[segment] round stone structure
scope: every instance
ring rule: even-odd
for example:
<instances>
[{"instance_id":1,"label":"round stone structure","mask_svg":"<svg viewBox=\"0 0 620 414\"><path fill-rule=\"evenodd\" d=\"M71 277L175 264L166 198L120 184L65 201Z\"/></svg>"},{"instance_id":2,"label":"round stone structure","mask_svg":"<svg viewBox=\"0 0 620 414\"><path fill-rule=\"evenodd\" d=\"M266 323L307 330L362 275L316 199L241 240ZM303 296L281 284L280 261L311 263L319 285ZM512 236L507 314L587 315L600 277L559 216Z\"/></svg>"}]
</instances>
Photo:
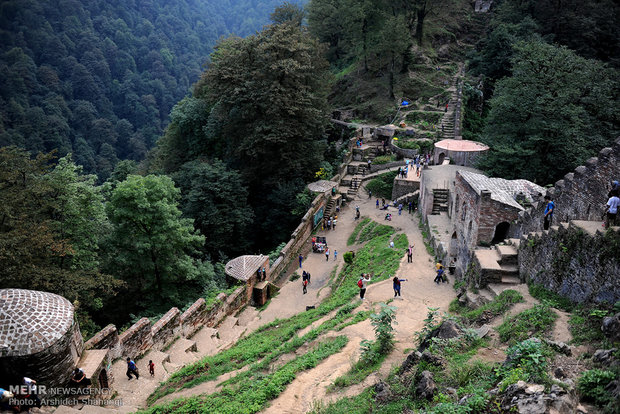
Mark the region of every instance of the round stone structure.
<instances>
[{"instance_id":1,"label":"round stone structure","mask_svg":"<svg viewBox=\"0 0 620 414\"><path fill-rule=\"evenodd\" d=\"M451 163L462 166L472 167L478 158L489 150L488 146L482 143L468 140L444 139L434 144L434 154L433 159L435 165L441 165L447 157L450 159Z\"/></svg>"},{"instance_id":2,"label":"round stone structure","mask_svg":"<svg viewBox=\"0 0 620 414\"><path fill-rule=\"evenodd\" d=\"M20 385L22 377L26 376L35 379L38 383L52 387L65 386L69 381L73 369L77 364L83 349L83 339L74 316L74 307L67 299L52 293L21 289L0 289L0 377L9 385Z\"/></svg>"}]
</instances>

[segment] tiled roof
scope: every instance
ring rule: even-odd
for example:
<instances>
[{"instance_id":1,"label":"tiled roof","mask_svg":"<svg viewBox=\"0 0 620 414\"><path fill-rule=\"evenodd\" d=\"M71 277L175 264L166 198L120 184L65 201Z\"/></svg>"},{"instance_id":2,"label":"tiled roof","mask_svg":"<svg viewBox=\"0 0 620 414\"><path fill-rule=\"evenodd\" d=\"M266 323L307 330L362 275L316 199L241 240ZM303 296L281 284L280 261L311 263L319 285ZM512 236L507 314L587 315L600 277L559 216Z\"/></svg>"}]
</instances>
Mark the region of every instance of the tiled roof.
<instances>
[{"instance_id":1,"label":"tiled roof","mask_svg":"<svg viewBox=\"0 0 620 414\"><path fill-rule=\"evenodd\" d=\"M524 210L524 207L519 204L516 200L516 194L523 193L529 202L534 201L534 197L540 194L545 194L546 190L542 187L529 181L521 179L517 180L508 180L500 178L490 178L484 175L465 171L458 171L462 178L480 195L482 190L487 190L491 192L491 199L514 207L520 210Z\"/></svg>"},{"instance_id":2,"label":"tiled roof","mask_svg":"<svg viewBox=\"0 0 620 414\"><path fill-rule=\"evenodd\" d=\"M60 339L71 327L73 323L74 307L67 299L52 293L20 289L0 289L0 356L20 356L34 354L47 348Z\"/></svg>"},{"instance_id":3,"label":"tiled roof","mask_svg":"<svg viewBox=\"0 0 620 414\"><path fill-rule=\"evenodd\" d=\"M327 192L332 190L332 188L337 187L338 183L336 182L324 180L321 180L314 182L307 185L308 189L313 192Z\"/></svg>"},{"instance_id":4,"label":"tiled roof","mask_svg":"<svg viewBox=\"0 0 620 414\"><path fill-rule=\"evenodd\" d=\"M466 140L444 139L434 144L436 148L452 151L459 152L468 152L485 151L489 149L488 146L479 142Z\"/></svg>"},{"instance_id":5,"label":"tiled roof","mask_svg":"<svg viewBox=\"0 0 620 414\"><path fill-rule=\"evenodd\" d=\"M255 274L259 267L263 265L267 257L264 255L245 255L233 259L226 264L225 271L229 276L242 281L247 281L251 276Z\"/></svg>"}]
</instances>

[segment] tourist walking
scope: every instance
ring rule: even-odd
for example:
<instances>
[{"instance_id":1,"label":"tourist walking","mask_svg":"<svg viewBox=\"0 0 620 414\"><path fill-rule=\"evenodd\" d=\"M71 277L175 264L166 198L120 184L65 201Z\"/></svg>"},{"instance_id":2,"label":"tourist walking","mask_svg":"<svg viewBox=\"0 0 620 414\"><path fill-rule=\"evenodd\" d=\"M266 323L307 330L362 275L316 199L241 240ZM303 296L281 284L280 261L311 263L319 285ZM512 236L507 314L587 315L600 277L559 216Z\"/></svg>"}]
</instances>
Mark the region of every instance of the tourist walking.
<instances>
[{"instance_id":1,"label":"tourist walking","mask_svg":"<svg viewBox=\"0 0 620 414\"><path fill-rule=\"evenodd\" d=\"M379 200L377 197L376 203L376 207L378 210L379 206Z\"/></svg>"},{"instance_id":2,"label":"tourist walking","mask_svg":"<svg viewBox=\"0 0 620 414\"><path fill-rule=\"evenodd\" d=\"M618 190L615 189L610 192L611 196L607 202L605 210L606 214L604 225L605 228L616 225L616 221L619 205L620 207L620 198L618 197L619 193Z\"/></svg>"},{"instance_id":3,"label":"tourist walking","mask_svg":"<svg viewBox=\"0 0 620 414\"><path fill-rule=\"evenodd\" d=\"M307 292L307 286L309 283L309 273L308 273L305 271L303 271L302 276L302 290L303 294L306 294Z\"/></svg>"},{"instance_id":4,"label":"tourist walking","mask_svg":"<svg viewBox=\"0 0 620 414\"><path fill-rule=\"evenodd\" d=\"M368 194L369 197L367 198L371 199L372 195L372 191L369 190L368 193Z\"/></svg>"},{"instance_id":5,"label":"tourist walking","mask_svg":"<svg viewBox=\"0 0 620 414\"><path fill-rule=\"evenodd\" d=\"M443 281L444 281L444 267L441 260L440 259L436 265L436 276L434 280L435 283L438 284Z\"/></svg>"},{"instance_id":6,"label":"tourist walking","mask_svg":"<svg viewBox=\"0 0 620 414\"><path fill-rule=\"evenodd\" d=\"M408 263L412 263L413 249L413 245L410 245L408 249L407 250L407 255Z\"/></svg>"},{"instance_id":7,"label":"tourist walking","mask_svg":"<svg viewBox=\"0 0 620 414\"><path fill-rule=\"evenodd\" d=\"M370 275L366 275L362 273L359 280L358 281L358 286L360 289L360 299L363 300L366 292L367 286L371 279Z\"/></svg>"},{"instance_id":8,"label":"tourist walking","mask_svg":"<svg viewBox=\"0 0 620 414\"><path fill-rule=\"evenodd\" d=\"M298 258L299 260L299 268L303 268L302 267L303 256L300 254Z\"/></svg>"},{"instance_id":9,"label":"tourist walking","mask_svg":"<svg viewBox=\"0 0 620 414\"><path fill-rule=\"evenodd\" d=\"M337 257L338 253L337 250L334 250L334 261L338 260L337 259Z\"/></svg>"},{"instance_id":10,"label":"tourist walking","mask_svg":"<svg viewBox=\"0 0 620 414\"><path fill-rule=\"evenodd\" d=\"M553 216L555 205L550 196L546 194L544 198L546 202L547 202L544 213L544 219L543 228L544 230L548 230L553 218Z\"/></svg>"},{"instance_id":11,"label":"tourist walking","mask_svg":"<svg viewBox=\"0 0 620 414\"><path fill-rule=\"evenodd\" d=\"M132 375L135 375L136 379L139 379L139 374L138 369L134 361L129 358L126 359L127 363L127 370L126 374L129 380L133 379L132 378Z\"/></svg>"},{"instance_id":12,"label":"tourist walking","mask_svg":"<svg viewBox=\"0 0 620 414\"><path fill-rule=\"evenodd\" d=\"M401 282L405 281L409 281L406 279L399 279L396 275L393 279L393 285L394 293L394 297L400 297L401 295Z\"/></svg>"},{"instance_id":13,"label":"tourist walking","mask_svg":"<svg viewBox=\"0 0 620 414\"><path fill-rule=\"evenodd\" d=\"M399 217L402 213L403 206L402 203L399 203L398 207L398 211Z\"/></svg>"},{"instance_id":14,"label":"tourist walking","mask_svg":"<svg viewBox=\"0 0 620 414\"><path fill-rule=\"evenodd\" d=\"M336 227L337 221L338 216L336 215L333 220L332 223L333 228L335 231Z\"/></svg>"},{"instance_id":15,"label":"tourist walking","mask_svg":"<svg viewBox=\"0 0 620 414\"><path fill-rule=\"evenodd\" d=\"M329 259L329 248L326 248L325 254L326 260L327 262Z\"/></svg>"},{"instance_id":16,"label":"tourist walking","mask_svg":"<svg viewBox=\"0 0 620 414\"><path fill-rule=\"evenodd\" d=\"M151 377L154 377L155 373L155 365L152 360L149 360L148 366Z\"/></svg>"}]
</instances>

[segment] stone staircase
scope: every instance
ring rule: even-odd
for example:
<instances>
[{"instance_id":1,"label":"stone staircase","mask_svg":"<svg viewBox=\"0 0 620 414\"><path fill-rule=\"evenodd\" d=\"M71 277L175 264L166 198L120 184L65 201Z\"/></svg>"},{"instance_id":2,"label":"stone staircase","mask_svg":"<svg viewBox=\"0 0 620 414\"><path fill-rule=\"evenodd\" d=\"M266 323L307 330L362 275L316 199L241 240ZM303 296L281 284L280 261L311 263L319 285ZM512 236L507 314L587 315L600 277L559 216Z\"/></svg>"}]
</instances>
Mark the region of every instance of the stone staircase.
<instances>
[{"instance_id":1,"label":"stone staircase","mask_svg":"<svg viewBox=\"0 0 620 414\"><path fill-rule=\"evenodd\" d=\"M179 337L167 348L160 351L151 350L136 361L140 374L140 379L128 380L126 376L126 363L123 358L115 361L109 371L109 376L113 381L111 385L115 392L114 401L122 401L122 406L113 405L101 406L80 403L72 406L46 407L42 410L32 412L63 414L99 414L128 413L135 412L143 408L143 403L150 393L154 391L158 384L166 380L172 374L184 366L192 363L207 355L212 355L231 346L243 335L247 328L245 319L242 324L237 317L229 316L217 328L203 327L190 339ZM151 378L148 371L147 364L150 359L155 363L155 377Z\"/></svg>"},{"instance_id":2,"label":"stone staircase","mask_svg":"<svg viewBox=\"0 0 620 414\"><path fill-rule=\"evenodd\" d=\"M491 289L492 284L514 285L522 283L519 276L518 261L518 246L520 242L518 239L508 239L507 244L498 244L489 249L479 249L474 251L474 262L478 265L480 274L480 279L486 282Z\"/></svg>"},{"instance_id":3,"label":"stone staircase","mask_svg":"<svg viewBox=\"0 0 620 414\"><path fill-rule=\"evenodd\" d=\"M354 198L357 194L361 185L362 180L361 178L357 176L353 176L351 180L350 185L347 191L347 196L351 198Z\"/></svg>"},{"instance_id":4,"label":"stone staircase","mask_svg":"<svg viewBox=\"0 0 620 414\"><path fill-rule=\"evenodd\" d=\"M437 215L443 212L448 212L448 207L449 189L433 189L433 203L431 215Z\"/></svg>"}]
</instances>

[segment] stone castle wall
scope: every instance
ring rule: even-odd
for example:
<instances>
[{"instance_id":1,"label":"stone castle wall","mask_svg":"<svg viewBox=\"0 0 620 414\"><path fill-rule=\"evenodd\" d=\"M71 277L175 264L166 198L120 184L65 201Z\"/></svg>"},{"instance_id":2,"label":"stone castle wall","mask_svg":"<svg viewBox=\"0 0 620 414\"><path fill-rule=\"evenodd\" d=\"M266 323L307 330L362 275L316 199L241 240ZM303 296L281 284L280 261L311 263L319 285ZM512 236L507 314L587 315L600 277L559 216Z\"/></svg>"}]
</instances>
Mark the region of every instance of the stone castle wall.
<instances>
[{"instance_id":1,"label":"stone castle wall","mask_svg":"<svg viewBox=\"0 0 620 414\"><path fill-rule=\"evenodd\" d=\"M124 332L119 335L117 329L114 325L108 325L84 344L85 349L109 349L110 360L129 357L134 358L143 355L152 349L161 350L173 342L178 336L189 337L204 326L215 327L227 316L242 308L247 303L246 286L241 286L231 294L220 293L214 303L207 307L205 300L201 297L182 314L176 306L170 310L156 322L152 325L148 318L141 319Z\"/></svg>"},{"instance_id":2,"label":"stone castle wall","mask_svg":"<svg viewBox=\"0 0 620 414\"><path fill-rule=\"evenodd\" d=\"M606 204L611 180L620 180L620 138L618 138L612 147L602 149L597 157L592 157L582 166L577 167L573 172L566 174L564 178L556 182L554 186L547 191L555 203L554 223L565 222L573 220L600 221ZM519 218L511 227L510 237L518 238L528 233L542 230L543 217L545 204L542 199L531 208L519 214Z\"/></svg>"},{"instance_id":3,"label":"stone castle wall","mask_svg":"<svg viewBox=\"0 0 620 414\"><path fill-rule=\"evenodd\" d=\"M547 289L555 292L576 302L607 302L613 304L620 299L620 285L617 278L620 273L620 233L613 231L606 233L598 231L594 234L586 232L573 222L569 225L551 229L548 234L540 233L531 233L521 239L519 250L519 269L521 278L542 285Z\"/></svg>"}]
</instances>

